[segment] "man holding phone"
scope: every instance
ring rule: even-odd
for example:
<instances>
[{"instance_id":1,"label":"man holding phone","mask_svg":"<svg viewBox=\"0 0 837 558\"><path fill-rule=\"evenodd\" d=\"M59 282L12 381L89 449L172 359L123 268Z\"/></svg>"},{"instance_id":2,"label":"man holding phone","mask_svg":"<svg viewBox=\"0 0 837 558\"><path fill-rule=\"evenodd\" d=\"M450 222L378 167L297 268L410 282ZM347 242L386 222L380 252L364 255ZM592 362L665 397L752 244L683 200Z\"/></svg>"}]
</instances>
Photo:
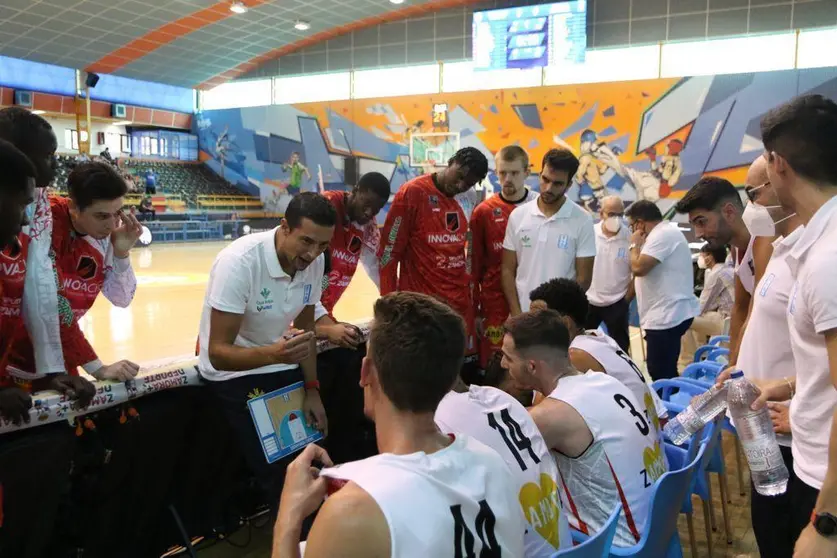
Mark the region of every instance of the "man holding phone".
<instances>
[{"instance_id":1,"label":"man holding phone","mask_svg":"<svg viewBox=\"0 0 837 558\"><path fill-rule=\"evenodd\" d=\"M248 400L304 380L305 394L303 409L306 422L326 433L327 421L319 391L314 334L314 309L321 297L324 269L323 253L329 246L337 219L335 210L324 196L308 192L296 195L290 202L280 226L272 230L239 238L219 253L211 269L200 326L199 347L199 370L220 407L242 449L244 457L271 504L278 502L288 458L268 464L247 405Z\"/></svg>"},{"instance_id":2,"label":"man holding phone","mask_svg":"<svg viewBox=\"0 0 837 558\"><path fill-rule=\"evenodd\" d=\"M136 289L136 278L128 255L143 231L135 216L123 212L124 198L128 186L113 166L103 162L89 162L78 165L68 177L69 198L51 196L50 203L53 223L51 250L58 278L59 318L64 359L68 374L75 377L79 366L98 380L126 381L135 377L139 370L138 364L125 360L106 365L101 362L78 325L78 321L93 305L100 292L115 306L125 308L132 302ZM20 383L35 382L34 389L41 389L39 377L35 373L34 347L27 333L23 331L13 342L7 370ZM95 392L89 384L74 388L90 396L81 398L84 405Z\"/></svg>"}]
</instances>

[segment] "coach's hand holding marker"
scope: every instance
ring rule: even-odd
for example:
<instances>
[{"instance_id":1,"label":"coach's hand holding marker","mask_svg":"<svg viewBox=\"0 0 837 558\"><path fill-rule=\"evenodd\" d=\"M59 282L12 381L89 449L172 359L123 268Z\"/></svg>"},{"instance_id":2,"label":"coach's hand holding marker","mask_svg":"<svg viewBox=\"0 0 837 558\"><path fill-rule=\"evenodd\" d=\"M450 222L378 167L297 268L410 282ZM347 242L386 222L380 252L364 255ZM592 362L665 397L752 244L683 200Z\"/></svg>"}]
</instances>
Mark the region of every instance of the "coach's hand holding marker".
<instances>
[{"instance_id":1,"label":"coach's hand holding marker","mask_svg":"<svg viewBox=\"0 0 837 558\"><path fill-rule=\"evenodd\" d=\"M268 347L272 355L277 363L286 364L298 364L309 356L313 348L314 332L307 332L297 329L291 329L285 333L280 341Z\"/></svg>"}]
</instances>

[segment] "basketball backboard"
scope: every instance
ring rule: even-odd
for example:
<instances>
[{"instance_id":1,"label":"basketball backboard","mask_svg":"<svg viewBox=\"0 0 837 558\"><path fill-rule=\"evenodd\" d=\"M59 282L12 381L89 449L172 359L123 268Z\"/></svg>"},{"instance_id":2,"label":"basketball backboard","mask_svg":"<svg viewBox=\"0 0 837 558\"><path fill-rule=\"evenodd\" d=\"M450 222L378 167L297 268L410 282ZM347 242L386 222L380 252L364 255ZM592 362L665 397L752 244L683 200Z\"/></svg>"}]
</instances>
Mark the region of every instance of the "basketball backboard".
<instances>
[{"instance_id":1,"label":"basketball backboard","mask_svg":"<svg viewBox=\"0 0 837 558\"><path fill-rule=\"evenodd\" d=\"M422 169L445 167L449 159L459 150L460 142L459 132L434 132L432 133L411 133L410 138L410 166L424 168Z\"/></svg>"}]
</instances>

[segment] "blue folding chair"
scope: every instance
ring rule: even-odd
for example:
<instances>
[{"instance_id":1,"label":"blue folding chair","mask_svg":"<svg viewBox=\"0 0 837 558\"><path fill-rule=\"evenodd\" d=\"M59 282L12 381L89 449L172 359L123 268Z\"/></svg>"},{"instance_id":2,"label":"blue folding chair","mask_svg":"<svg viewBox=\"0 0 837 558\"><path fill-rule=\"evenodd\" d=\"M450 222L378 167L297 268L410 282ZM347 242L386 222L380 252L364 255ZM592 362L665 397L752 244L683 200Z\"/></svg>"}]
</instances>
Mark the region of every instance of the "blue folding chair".
<instances>
[{"instance_id":1,"label":"blue folding chair","mask_svg":"<svg viewBox=\"0 0 837 558\"><path fill-rule=\"evenodd\" d=\"M696 382L707 389L713 385L717 377L724 370L724 364L708 360L701 361L690 364L683 370L679 379L684 379Z\"/></svg>"},{"instance_id":2,"label":"blue folding chair","mask_svg":"<svg viewBox=\"0 0 837 558\"><path fill-rule=\"evenodd\" d=\"M617 527L619 518L622 511L622 506L620 502L611 514L609 518L601 530L591 537L588 538L573 548L564 550L553 554L552 558L566 557L571 558L608 558ZM576 535L580 539L583 535L574 531L574 540L577 540Z\"/></svg>"},{"instance_id":3,"label":"blue folding chair","mask_svg":"<svg viewBox=\"0 0 837 558\"><path fill-rule=\"evenodd\" d=\"M722 343L730 344L730 335L717 335L710 338L707 344L713 346L720 347Z\"/></svg>"},{"instance_id":4,"label":"blue folding chair","mask_svg":"<svg viewBox=\"0 0 837 558\"><path fill-rule=\"evenodd\" d=\"M663 474L656 482L653 488L648 518L639 542L635 546L623 548L611 547L610 557L653 558L683 558L683 553L677 529L677 521L682 504L691 486L706 447L702 446L693 460L684 467ZM678 450L678 448L666 444L665 449L668 458L670 449ZM673 463L670 456L669 463Z\"/></svg>"}]
</instances>

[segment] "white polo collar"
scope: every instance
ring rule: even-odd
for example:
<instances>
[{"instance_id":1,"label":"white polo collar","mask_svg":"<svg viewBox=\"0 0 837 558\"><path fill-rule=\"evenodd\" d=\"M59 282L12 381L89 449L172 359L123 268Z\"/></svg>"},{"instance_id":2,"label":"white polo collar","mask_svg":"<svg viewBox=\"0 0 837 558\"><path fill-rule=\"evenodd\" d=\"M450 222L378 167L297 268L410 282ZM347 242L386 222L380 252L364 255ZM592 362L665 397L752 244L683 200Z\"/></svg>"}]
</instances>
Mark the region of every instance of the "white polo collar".
<instances>
[{"instance_id":1,"label":"white polo collar","mask_svg":"<svg viewBox=\"0 0 837 558\"><path fill-rule=\"evenodd\" d=\"M529 202L533 207L530 212L534 216L542 218L547 222L549 222L553 220L570 218L574 208L572 207L573 203L570 199L565 196L565 200L559 211L550 217L548 217L543 213L538 204L539 197Z\"/></svg>"},{"instance_id":2,"label":"white polo collar","mask_svg":"<svg viewBox=\"0 0 837 558\"><path fill-rule=\"evenodd\" d=\"M262 243L262 248L266 263L269 275L273 278L291 278L283 269L279 261L275 245L275 240L279 227L275 227L270 235L266 235L265 239Z\"/></svg>"},{"instance_id":3,"label":"white polo collar","mask_svg":"<svg viewBox=\"0 0 837 558\"><path fill-rule=\"evenodd\" d=\"M833 213L837 210L837 196L834 196L821 207L820 207L807 224L793 247L790 251L787 257L788 264L794 274L796 274L800 263L807 253L824 233Z\"/></svg>"}]
</instances>

